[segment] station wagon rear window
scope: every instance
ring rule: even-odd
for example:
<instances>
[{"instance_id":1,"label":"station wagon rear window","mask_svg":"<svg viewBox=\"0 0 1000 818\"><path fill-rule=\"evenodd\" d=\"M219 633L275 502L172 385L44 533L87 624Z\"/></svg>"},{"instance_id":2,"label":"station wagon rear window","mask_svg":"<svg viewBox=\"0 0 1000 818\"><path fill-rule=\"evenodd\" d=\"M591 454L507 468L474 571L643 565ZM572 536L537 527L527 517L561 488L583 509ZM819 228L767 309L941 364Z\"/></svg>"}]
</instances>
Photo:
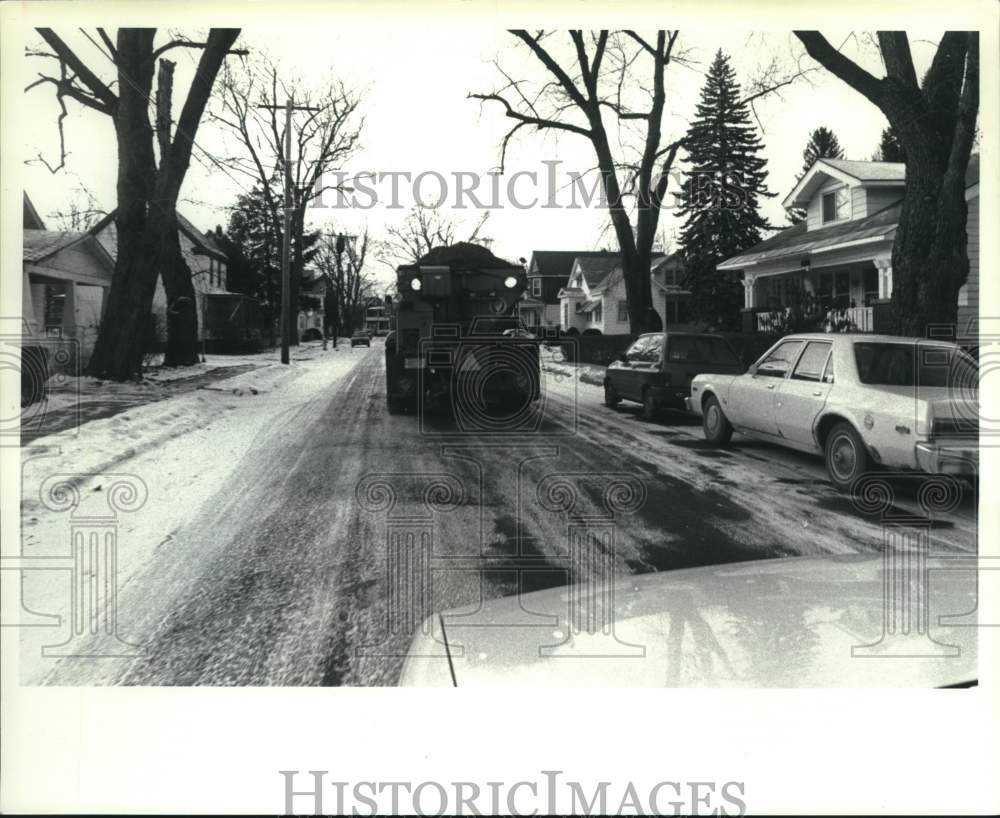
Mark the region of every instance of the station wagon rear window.
<instances>
[{"instance_id":1,"label":"station wagon rear window","mask_svg":"<svg viewBox=\"0 0 1000 818\"><path fill-rule=\"evenodd\" d=\"M738 366L740 362L735 353L724 339L700 336L672 336L668 336L668 361L672 362L705 364L706 363L724 364Z\"/></svg>"},{"instance_id":2,"label":"station wagon rear window","mask_svg":"<svg viewBox=\"0 0 1000 818\"><path fill-rule=\"evenodd\" d=\"M959 350L930 344L910 344L859 342L854 344L855 356L860 382L871 385L978 388L978 367L973 359Z\"/></svg>"}]
</instances>

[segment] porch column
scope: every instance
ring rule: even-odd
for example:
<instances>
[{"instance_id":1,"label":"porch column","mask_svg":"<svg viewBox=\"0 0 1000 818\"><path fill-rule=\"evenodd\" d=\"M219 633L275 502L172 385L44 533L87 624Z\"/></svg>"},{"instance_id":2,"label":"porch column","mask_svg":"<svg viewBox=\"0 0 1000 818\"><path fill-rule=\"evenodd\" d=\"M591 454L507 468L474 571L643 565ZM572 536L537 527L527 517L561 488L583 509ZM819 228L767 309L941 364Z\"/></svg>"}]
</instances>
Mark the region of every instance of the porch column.
<instances>
[{"instance_id":1,"label":"porch column","mask_svg":"<svg viewBox=\"0 0 1000 818\"><path fill-rule=\"evenodd\" d=\"M29 276L27 272L23 272L22 295L22 314L23 322L27 325L29 336L35 336L39 331L38 311L34 302L35 292L31 284Z\"/></svg>"},{"instance_id":2,"label":"porch column","mask_svg":"<svg viewBox=\"0 0 1000 818\"><path fill-rule=\"evenodd\" d=\"M742 282L745 290L745 299L744 308L749 309L757 307L756 290L755 285L757 276L744 273Z\"/></svg>"},{"instance_id":3,"label":"porch column","mask_svg":"<svg viewBox=\"0 0 1000 818\"><path fill-rule=\"evenodd\" d=\"M75 281L70 280L66 282L66 286L62 320L62 329L64 337L76 339L77 319L77 304L76 289L77 285Z\"/></svg>"},{"instance_id":4,"label":"porch column","mask_svg":"<svg viewBox=\"0 0 1000 818\"><path fill-rule=\"evenodd\" d=\"M879 299L883 300L891 298L893 287L891 257L873 258L878 274Z\"/></svg>"}]
</instances>

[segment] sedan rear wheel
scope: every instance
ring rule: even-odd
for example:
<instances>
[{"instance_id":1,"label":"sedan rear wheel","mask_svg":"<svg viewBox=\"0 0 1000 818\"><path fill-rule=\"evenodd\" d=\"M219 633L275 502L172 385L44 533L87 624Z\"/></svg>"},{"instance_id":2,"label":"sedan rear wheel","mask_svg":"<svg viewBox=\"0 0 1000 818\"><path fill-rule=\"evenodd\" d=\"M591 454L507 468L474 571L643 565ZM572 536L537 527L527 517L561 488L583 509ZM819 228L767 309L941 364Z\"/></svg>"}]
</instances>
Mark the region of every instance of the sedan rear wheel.
<instances>
[{"instance_id":1,"label":"sedan rear wheel","mask_svg":"<svg viewBox=\"0 0 1000 818\"><path fill-rule=\"evenodd\" d=\"M850 491L854 483L871 468L871 461L866 446L852 426L845 422L835 425L826 440L825 451L826 464L831 481L837 489L843 492Z\"/></svg>"}]
</instances>

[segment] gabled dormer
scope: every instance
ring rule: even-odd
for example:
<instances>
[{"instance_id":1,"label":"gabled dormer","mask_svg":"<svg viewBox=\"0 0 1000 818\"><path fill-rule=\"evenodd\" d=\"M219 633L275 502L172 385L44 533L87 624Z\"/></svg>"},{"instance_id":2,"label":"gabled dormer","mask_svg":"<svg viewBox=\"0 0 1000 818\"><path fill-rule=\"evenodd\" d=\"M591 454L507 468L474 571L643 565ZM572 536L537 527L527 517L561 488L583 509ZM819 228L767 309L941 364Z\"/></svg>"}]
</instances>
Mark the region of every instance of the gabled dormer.
<instances>
[{"instance_id":1,"label":"gabled dormer","mask_svg":"<svg viewBox=\"0 0 1000 818\"><path fill-rule=\"evenodd\" d=\"M810 167L783 203L784 208L797 208L806 210L806 230L811 231L865 218L902 199L905 185L905 165L901 163L856 161L837 159L819 159Z\"/></svg>"}]
</instances>

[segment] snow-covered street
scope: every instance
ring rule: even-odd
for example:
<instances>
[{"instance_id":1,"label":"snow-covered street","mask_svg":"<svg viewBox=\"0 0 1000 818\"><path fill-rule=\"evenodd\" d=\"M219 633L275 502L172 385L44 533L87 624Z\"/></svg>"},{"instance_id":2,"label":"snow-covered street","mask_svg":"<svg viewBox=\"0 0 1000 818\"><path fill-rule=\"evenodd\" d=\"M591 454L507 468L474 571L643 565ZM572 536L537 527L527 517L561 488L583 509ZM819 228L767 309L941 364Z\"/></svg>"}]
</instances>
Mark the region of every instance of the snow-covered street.
<instances>
[{"instance_id":1,"label":"snow-covered street","mask_svg":"<svg viewBox=\"0 0 1000 818\"><path fill-rule=\"evenodd\" d=\"M610 479L624 477L643 487L638 509L610 515L617 575L793 554L847 553L880 549L883 535L879 517L867 514L828 485L821 460L738 438L726 449L705 445L698 420L675 412L652 424L641 420L637 406L607 409L598 386L579 380L569 365L546 365L540 425L515 439L460 429L453 419L386 414L382 342L368 349L300 347L290 367L270 362L187 391L27 443L23 454L23 616L40 627L22 628L21 678L30 684L213 684L322 685L395 683L412 630L432 610L478 605L478 600L578 581L588 568L568 560L573 526L612 507L603 493ZM79 520L109 515L110 495L122 481L144 496L134 510L112 511L118 544L115 571L118 638L74 636L84 657L43 655L43 648L69 642L79 617L66 558ZM956 511L932 522L933 549L943 552L976 550L976 501L968 495ZM427 545L422 558L401 566L392 540L402 532ZM79 498L73 510L53 500L53 479ZM916 509L914 489L899 485L895 510ZM553 507L560 490L572 493L576 506Z\"/></svg>"}]
</instances>

